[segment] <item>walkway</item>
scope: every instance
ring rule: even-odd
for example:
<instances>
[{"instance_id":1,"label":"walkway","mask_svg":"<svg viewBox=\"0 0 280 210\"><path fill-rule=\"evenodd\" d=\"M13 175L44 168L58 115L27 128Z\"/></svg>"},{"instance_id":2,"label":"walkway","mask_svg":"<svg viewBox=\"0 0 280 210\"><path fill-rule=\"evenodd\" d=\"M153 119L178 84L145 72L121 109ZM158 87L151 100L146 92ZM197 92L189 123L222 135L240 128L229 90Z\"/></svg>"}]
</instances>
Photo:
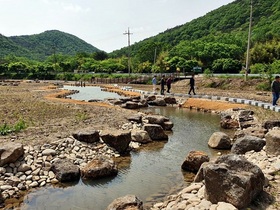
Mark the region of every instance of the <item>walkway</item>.
<instances>
[{"instance_id":1,"label":"walkway","mask_svg":"<svg viewBox=\"0 0 280 210\"><path fill-rule=\"evenodd\" d=\"M270 103L267 103L259 101L243 99L238 98L224 97L217 96L203 95L192 95L177 93L169 93L171 94L167 94L164 96L169 96L185 98L193 98L214 100L221 101L227 101L227 102L243 104L261 107L265 109L268 109L276 112L280 112L280 106L274 106ZM127 86L125 86L120 89L127 91L136 92L137 92L141 94L153 95L157 95L155 93L147 91L137 90Z\"/></svg>"}]
</instances>

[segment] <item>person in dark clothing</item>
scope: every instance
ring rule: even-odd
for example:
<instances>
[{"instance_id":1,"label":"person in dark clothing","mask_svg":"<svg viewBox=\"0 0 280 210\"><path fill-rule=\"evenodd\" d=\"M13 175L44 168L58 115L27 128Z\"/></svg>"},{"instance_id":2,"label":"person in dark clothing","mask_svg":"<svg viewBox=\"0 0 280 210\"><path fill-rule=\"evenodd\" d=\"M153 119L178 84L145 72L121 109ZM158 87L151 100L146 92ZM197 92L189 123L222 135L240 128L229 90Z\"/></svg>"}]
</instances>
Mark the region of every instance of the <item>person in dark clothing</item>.
<instances>
[{"instance_id":1,"label":"person in dark clothing","mask_svg":"<svg viewBox=\"0 0 280 210\"><path fill-rule=\"evenodd\" d=\"M280 87L280 77L278 76L276 76L274 81L271 83L272 97L273 95L272 105L275 106L277 105L277 100L279 99Z\"/></svg>"},{"instance_id":2,"label":"person in dark clothing","mask_svg":"<svg viewBox=\"0 0 280 210\"><path fill-rule=\"evenodd\" d=\"M190 86L189 93L187 94L191 95L191 90L195 96L196 95L195 90L195 82L194 75L192 75L192 77L190 79L190 84L189 82Z\"/></svg>"},{"instance_id":3,"label":"person in dark clothing","mask_svg":"<svg viewBox=\"0 0 280 210\"><path fill-rule=\"evenodd\" d=\"M166 81L165 80L165 75L162 75L162 77L160 81L161 89L160 91L161 95L164 95L164 89Z\"/></svg>"},{"instance_id":4,"label":"person in dark clothing","mask_svg":"<svg viewBox=\"0 0 280 210\"><path fill-rule=\"evenodd\" d=\"M167 93L170 93L171 85L172 81L172 77L170 76L169 76L166 81L167 89Z\"/></svg>"}]
</instances>

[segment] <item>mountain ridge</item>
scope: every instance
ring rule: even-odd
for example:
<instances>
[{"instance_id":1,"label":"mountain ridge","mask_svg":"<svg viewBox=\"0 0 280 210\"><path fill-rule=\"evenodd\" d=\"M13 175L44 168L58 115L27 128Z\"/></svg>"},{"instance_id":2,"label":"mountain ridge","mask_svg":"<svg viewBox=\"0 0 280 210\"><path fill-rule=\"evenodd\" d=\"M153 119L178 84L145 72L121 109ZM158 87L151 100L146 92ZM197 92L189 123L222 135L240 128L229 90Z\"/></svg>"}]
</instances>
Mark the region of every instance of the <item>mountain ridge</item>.
<instances>
[{"instance_id":1,"label":"mountain ridge","mask_svg":"<svg viewBox=\"0 0 280 210\"><path fill-rule=\"evenodd\" d=\"M57 30L47 30L43 32L38 34L29 35L11 36L7 37L2 35L0 37L0 45L1 49L0 52L0 56L6 56L12 54L21 57L21 56L36 60L43 60L52 54L59 53L67 55L74 55L80 52L87 53L91 53L101 51L97 48L86 42L78 37L74 35Z\"/></svg>"}]
</instances>

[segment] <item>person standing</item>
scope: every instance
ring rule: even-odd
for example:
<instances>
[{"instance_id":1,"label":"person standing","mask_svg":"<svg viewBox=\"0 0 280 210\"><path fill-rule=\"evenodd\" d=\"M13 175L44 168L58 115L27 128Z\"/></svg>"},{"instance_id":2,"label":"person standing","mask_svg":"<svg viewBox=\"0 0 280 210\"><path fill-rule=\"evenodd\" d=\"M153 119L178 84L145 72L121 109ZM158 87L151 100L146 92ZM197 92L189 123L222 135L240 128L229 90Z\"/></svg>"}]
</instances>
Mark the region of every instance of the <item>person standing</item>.
<instances>
[{"instance_id":1,"label":"person standing","mask_svg":"<svg viewBox=\"0 0 280 210\"><path fill-rule=\"evenodd\" d=\"M190 79L190 84L189 82L190 86L189 93L187 94L191 95L191 90L195 96L196 95L195 90L195 84L194 73Z\"/></svg>"},{"instance_id":2,"label":"person standing","mask_svg":"<svg viewBox=\"0 0 280 210\"><path fill-rule=\"evenodd\" d=\"M165 80L165 75L162 75L161 82L160 80L161 90L160 91L161 95L164 95L164 89L166 81Z\"/></svg>"},{"instance_id":3,"label":"person standing","mask_svg":"<svg viewBox=\"0 0 280 210\"><path fill-rule=\"evenodd\" d=\"M273 95L272 104L273 106L277 105L277 102L279 98L280 88L280 78L279 76L275 76L275 78L273 82L271 83L272 97Z\"/></svg>"},{"instance_id":4,"label":"person standing","mask_svg":"<svg viewBox=\"0 0 280 210\"><path fill-rule=\"evenodd\" d=\"M172 80L171 76L169 76L166 81L167 89L167 93L170 93L171 86Z\"/></svg>"},{"instance_id":5,"label":"person standing","mask_svg":"<svg viewBox=\"0 0 280 210\"><path fill-rule=\"evenodd\" d=\"M154 93L156 93L156 89L157 81L156 76L155 74L152 80L153 90Z\"/></svg>"}]
</instances>

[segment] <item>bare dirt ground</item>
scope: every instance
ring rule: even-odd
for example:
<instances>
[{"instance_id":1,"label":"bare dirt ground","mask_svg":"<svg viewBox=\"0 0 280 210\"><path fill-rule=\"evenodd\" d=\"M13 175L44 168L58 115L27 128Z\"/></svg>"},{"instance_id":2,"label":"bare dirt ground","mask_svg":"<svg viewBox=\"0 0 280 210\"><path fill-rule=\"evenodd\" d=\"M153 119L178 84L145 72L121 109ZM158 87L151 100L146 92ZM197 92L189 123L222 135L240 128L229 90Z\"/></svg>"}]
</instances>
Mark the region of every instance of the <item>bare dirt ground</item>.
<instances>
[{"instance_id":1,"label":"bare dirt ground","mask_svg":"<svg viewBox=\"0 0 280 210\"><path fill-rule=\"evenodd\" d=\"M120 107L114 107L104 103L92 103L60 98L55 98L60 94L65 94L65 92L54 88L53 83L30 83L22 82L17 86L12 86L10 82L6 82L4 86L0 86L1 95L0 96L0 126L5 124L10 125L16 124L19 120L23 120L27 124L28 128L18 133L14 133L4 136L0 136L0 144L9 141L17 141L26 144L41 144L53 141L62 138L70 136L73 131L90 127L91 129L101 130L107 128L118 128L122 125L127 122L126 117L136 112L135 111L127 110L124 112Z\"/></svg>"}]
</instances>

